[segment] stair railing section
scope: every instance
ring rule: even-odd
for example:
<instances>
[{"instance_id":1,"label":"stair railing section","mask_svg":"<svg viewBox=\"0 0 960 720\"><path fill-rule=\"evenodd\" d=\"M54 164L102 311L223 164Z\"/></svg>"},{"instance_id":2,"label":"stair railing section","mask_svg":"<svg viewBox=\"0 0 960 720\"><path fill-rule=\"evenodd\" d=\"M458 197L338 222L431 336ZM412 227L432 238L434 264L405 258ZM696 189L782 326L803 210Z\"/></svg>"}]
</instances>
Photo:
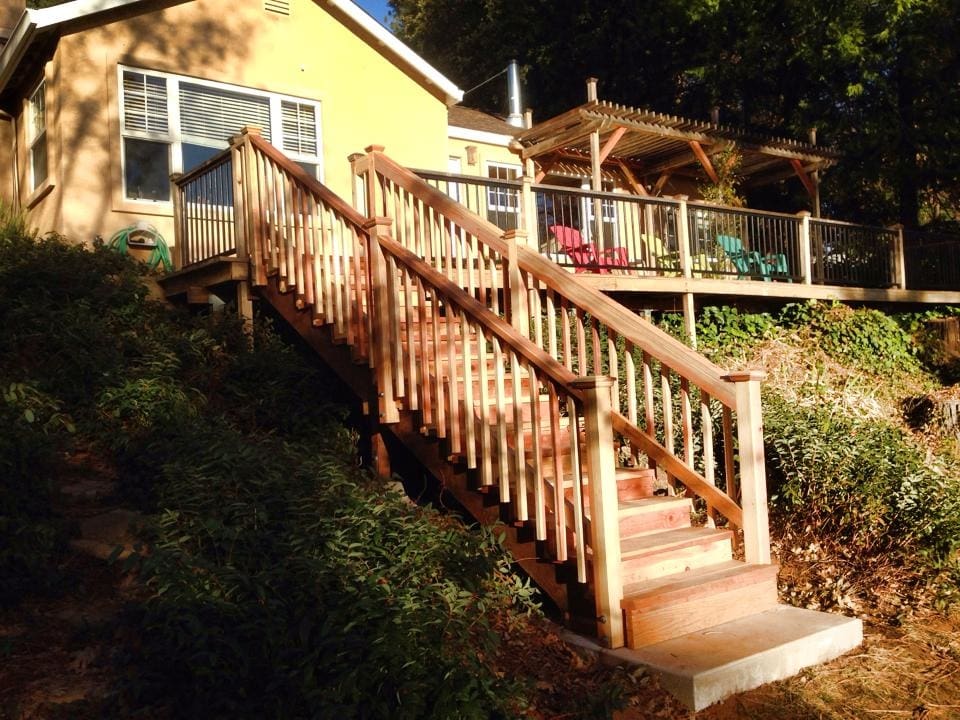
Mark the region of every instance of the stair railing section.
<instances>
[{"instance_id":1,"label":"stair railing section","mask_svg":"<svg viewBox=\"0 0 960 720\"><path fill-rule=\"evenodd\" d=\"M377 146L352 161L363 192L360 198L368 212L393 219L392 235L404 247L497 314L503 313L511 325L571 372L579 376L612 376L611 401L613 428L634 460L655 467L675 487L679 485L704 500L709 523L721 516L743 532L744 557L748 562L767 563L770 559L759 386L761 377L758 373L727 373L618 303L577 281L575 276L525 245L522 231L503 232L388 158Z\"/></svg>"},{"instance_id":2,"label":"stair railing section","mask_svg":"<svg viewBox=\"0 0 960 720\"><path fill-rule=\"evenodd\" d=\"M399 406L419 413L423 431L441 437L450 455L458 457L474 472L479 488L496 486L501 502L508 503L516 523L530 523L550 560L574 563L579 582L591 582L597 605L597 632L606 645L623 646L622 591L612 418L607 378L581 378L561 365L441 272L390 238L392 221L386 218L364 218L249 128L231 142L235 235L245 238L254 283L264 284L274 276L281 291L295 293L298 307L313 314L314 326L327 326L375 369L382 422L397 421ZM206 237L213 225L185 224L188 236ZM199 198L198 218L215 220Z\"/></svg>"},{"instance_id":3,"label":"stair railing section","mask_svg":"<svg viewBox=\"0 0 960 720\"><path fill-rule=\"evenodd\" d=\"M186 267L216 257L243 254L243 249L237 247L238 238L235 232L233 193L233 172L232 155L228 150L213 157L187 173L175 175L173 179L173 192L176 246L179 259L178 267Z\"/></svg>"}]
</instances>

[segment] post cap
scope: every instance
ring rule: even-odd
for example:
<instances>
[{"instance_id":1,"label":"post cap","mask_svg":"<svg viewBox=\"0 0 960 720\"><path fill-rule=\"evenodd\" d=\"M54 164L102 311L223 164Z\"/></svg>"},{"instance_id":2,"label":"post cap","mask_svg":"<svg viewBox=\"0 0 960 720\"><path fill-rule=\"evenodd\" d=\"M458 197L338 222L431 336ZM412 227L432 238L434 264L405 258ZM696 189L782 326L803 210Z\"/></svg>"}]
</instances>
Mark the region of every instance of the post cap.
<instances>
[{"instance_id":1,"label":"post cap","mask_svg":"<svg viewBox=\"0 0 960 720\"><path fill-rule=\"evenodd\" d=\"M376 152L381 153L385 151L385 146L381 145L373 144L365 147L364 149L366 153Z\"/></svg>"},{"instance_id":2,"label":"post cap","mask_svg":"<svg viewBox=\"0 0 960 720\"><path fill-rule=\"evenodd\" d=\"M738 382L761 381L766 378L766 372L761 370L742 370L738 371L733 371L723 376L723 380L730 382Z\"/></svg>"},{"instance_id":3,"label":"post cap","mask_svg":"<svg viewBox=\"0 0 960 720\"><path fill-rule=\"evenodd\" d=\"M369 230L374 227L390 227L393 222L392 218L380 216L376 216L368 219L362 225L363 229Z\"/></svg>"},{"instance_id":4,"label":"post cap","mask_svg":"<svg viewBox=\"0 0 960 720\"><path fill-rule=\"evenodd\" d=\"M579 390L605 389L613 386L614 382L614 378L610 376L605 376L596 375L592 376L586 376L580 377L570 382L572 388Z\"/></svg>"}]
</instances>

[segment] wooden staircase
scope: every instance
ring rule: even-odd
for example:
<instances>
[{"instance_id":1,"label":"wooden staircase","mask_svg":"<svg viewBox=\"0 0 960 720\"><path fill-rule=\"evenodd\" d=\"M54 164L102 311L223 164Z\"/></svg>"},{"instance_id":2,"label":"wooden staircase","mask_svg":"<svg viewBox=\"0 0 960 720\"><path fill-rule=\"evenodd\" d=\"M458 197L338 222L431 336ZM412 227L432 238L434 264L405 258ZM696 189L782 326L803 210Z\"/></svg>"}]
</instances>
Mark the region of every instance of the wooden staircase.
<instances>
[{"instance_id":1,"label":"wooden staircase","mask_svg":"<svg viewBox=\"0 0 960 720\"><path fill-rule=\"evenodd\" d=\"M402 445L480 522L503 521L509 529L507 543L519 563L564 612L571 626L592 631L606 647L642 648L777 607L776 566L770 565L758 373L727 373L524 245L520 232L502 232L427 185L374 148L352 161L363 215L320 184L253 132L244 130L228 151L176 181L177 245L195 268L205 267L218 255L249 259L249 286L293 325L365 403L380 442L382 470L386 448ZM232 177L232 208L212 207L204 188L210 172ZM167 283L180 289L204 281L187 266Z\"/></svg>"}]
</instances>

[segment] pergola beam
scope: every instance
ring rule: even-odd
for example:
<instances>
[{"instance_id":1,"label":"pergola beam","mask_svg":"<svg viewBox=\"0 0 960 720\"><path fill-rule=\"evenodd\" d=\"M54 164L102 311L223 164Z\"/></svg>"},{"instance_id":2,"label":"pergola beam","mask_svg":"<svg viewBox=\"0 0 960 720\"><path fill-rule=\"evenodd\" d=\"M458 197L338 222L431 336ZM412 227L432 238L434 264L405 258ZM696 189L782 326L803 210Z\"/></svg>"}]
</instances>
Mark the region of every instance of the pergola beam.
<instances>
[{"instance_id":1,"label":"pergola beam","mask_svg":"<svg viewBox=\"0 0 960 720\"><path fill-rule=\"evenodd\" d=\"M619 125L608 138L601 148L599 154L599 162L602 164L608 157L617 144L626 132L627 128Z\"/></svg>"},{"instance_id":2,"label":"pergola beam","mask_svg":"<svg viewBox=\"0 0 960 720\"><path fill-rule=\"evenodd\" d=\"M720 183L718 175L709 158L698 141L692 140L689 143L694 155L703 168L710 180L716 185Z\"/></svg>"}]
</instances>

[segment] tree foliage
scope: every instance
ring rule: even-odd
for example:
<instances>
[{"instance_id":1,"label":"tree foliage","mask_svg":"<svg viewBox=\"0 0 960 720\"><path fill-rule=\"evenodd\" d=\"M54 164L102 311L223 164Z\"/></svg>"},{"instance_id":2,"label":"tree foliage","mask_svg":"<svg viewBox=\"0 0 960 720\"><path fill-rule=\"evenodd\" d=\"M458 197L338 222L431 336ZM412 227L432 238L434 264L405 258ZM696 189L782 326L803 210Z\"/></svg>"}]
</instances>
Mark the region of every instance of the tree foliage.
<instances>
[{"instance_id":1,"label":"tree foliage","mask_svg":"<svg viewBox=\"0 0 960 720\"><path fill-rule=\"evenodd\" d=\"M523 67L529 101L540 120L585 102L582 81L590 75L601 78L601 97L628 104L705 118L716 105L725 121L806 140L810 128L817 127L820 142L836 146L846 155L839 165L825 174L822 194L828 215L874 222L917 222L956 221L960 186L960 155L955 118L960 110L956 25L960 10L959 0L825 0L762 2L747 0L586 1L578 3L556 3L538 0L392 0L394 31L466 89L499 72L515 56ZM500 84L492 83L466 96L465 103L500 110L505 96Z\"/></svg>"}]
</instances>

